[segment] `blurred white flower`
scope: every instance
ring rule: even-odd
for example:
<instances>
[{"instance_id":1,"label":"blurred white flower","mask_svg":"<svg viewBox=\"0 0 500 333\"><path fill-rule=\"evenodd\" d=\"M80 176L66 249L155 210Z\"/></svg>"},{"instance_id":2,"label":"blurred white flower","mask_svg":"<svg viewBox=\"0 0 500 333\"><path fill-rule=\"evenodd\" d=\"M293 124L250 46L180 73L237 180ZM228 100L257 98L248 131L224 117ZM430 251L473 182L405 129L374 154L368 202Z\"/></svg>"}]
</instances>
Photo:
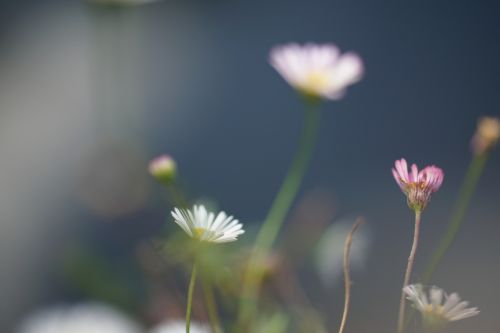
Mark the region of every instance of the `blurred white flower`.
<instances>
[{"instance_id":1,"label":"blurred white flower","mask_svg":"<svg viewBox=\"0 0 500 333\"><path fill-rule=\"evenodd\" d=\"M411 301L416 309L422 314L423 322L427 327L436 328L444 326L451 321L455 321L471 317L479 314L478 308L467 308L469 302L462 301L457 293L452 293L451 295L447 295L442 289L435 286L430 287L428 291L428 295L421 284L415 284L413 285L409 285L403 288L404 293L407 295L407 299Z\"/></svg>"},{"instance_id":2,"label":"blurred white flower","mask_svg":"<svg viewBox=\"0 0 500 333\"><path fill-rule=\"evenodd\" d=\"M186 322L183 320L168 320L152 328L148 333L186 333ZM208 325L194 322L191 322L190 327L190 333L210 333L210 329Z\"/></svg>"},{"instance_id":3,"label":"blurred white flower","mask_svg":"<svg viewBox=\"0 0 500 333\"><path fill-rule=\"evenodd\" d=\"M67 307L59 307L42 310L29 317L21 323L17 333L140 333L142 331L139 325L120 312L106 305L95 303L88 303Z\"/></svg>"},{"instance_id":4,"label":"blurred white flower","mask_svg":"<svg viewBox=\"0 0 500 333\"><path fill-rule=\"evenodd\" d=\"M345 219L334 223L325 231L318 243L316 250L315 263L318 274L322 282L325 286L332 287L338 282L343 272L343 255L345 240L352 227L354 219ZM369 253L369 249L371 242L370 232L368 226L364 226L354 234L350 252L350 263L351 271L361 270L364 266Z\"/></svg>"},{"instance_id":5,"label":"blurred white flower","mask_svg":"<svg viewBox=\"0 0 500 333\"><path fill-rule=\"evenodd\" d=\"M321 45L313 44L307 44L303 45L295 44L288 44L286 45L274 47L271 51L270 56L270 63L290 85L305 95L316 98L325 98L334 100L339 99L345 94L345 89L350 85L359 81L363 74L363 63L361 59L357 54L349 52L341 55L339 49L333 44L325 44Z\"/></svg>"},{"instance_id":6,"label":"blurred white flower","mask_svg":"<svg viewBox=\"0 0 500 333\"><path fill-rule=\"evenodd\" d=\"M198 206L194 205L192 210L174 208L171 214L174 218L176 223L192 238L207 242L222 243L236 241L238 236L243 233L242 224L231 216L227 216L225 212L221 211L215 217L215 214L211 212L207 212L206 208L202 205Z\"/></svg>"}]
</instances>

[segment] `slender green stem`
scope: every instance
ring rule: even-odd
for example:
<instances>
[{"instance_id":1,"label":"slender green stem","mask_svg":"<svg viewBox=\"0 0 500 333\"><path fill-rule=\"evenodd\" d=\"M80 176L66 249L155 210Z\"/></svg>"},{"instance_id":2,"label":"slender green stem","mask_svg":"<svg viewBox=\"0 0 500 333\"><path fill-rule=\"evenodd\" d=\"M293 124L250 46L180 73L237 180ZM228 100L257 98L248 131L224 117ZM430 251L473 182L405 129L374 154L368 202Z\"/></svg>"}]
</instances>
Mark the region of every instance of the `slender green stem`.
<instances>
[{"instance_id":1,"label":"slender green stem","mask_svg":"<svg viewBox=\"0 0 500 333\"><path fill-rule=\"evenodd\" d=\"M259 290L262 277L259 267L259 263L271 248L298 191L310 160L315 143L319 126L320 112L316 107L316 103L310 102L310 107L305 111L303 131L299 143L298 149L288 172L263 224L257 236L252 253L245 271L242 290L242 296L239 311L239 321L240 327L244 325L254 313L256 305L256 296Z\"/></svg>"},{"instance_id":2,"label":"slender green stem","mask_svg":"<svg viewBox=\"0 0 500 333\"><path fill-rule=\"evenodd\" d=\"M428 265L422 277L422 283L427 284L455 239L464 220L465 214L477 185L485 165L489 154L486 152L474 157L470 164L462 185L457 202L454 208L450 222L446 231L437 248L434 252Z\"/></svg>"},{"instance_id":3,"label":"slender green stem","mask_svg":"<svg viewBox=\"0 0 500 333\"><path fill-rule=\"evenodd\" d=\"M197 262L195 262L193 266L193 269L191 275L188 292L188 296L186 314L186 333L190 333L190 327L191 317L192 305L193 295L195 286L197 271Z\"/></svg>"},{"instance_id":4,"label":"slender green stem","mask_svg":"<svg viewBox=\"0 0 500 333\"><path fill-rule=\"evenodd\" d=\"M184 196L180 188L180 186L177 181L172 183L166 186L166 188L172 204L177 207L180 208L188 208L188 201Z\"/></svg>"},{"instance_id":5,"label":"slender green stem","mask_svg":"<svg viewBox=\"0 0 500 333\"><path fill-rule=\"evenodd\" d=\"M350 294L351 286L349 262L350 252L353 236L356 231L363 222L363 219L359 218L353 226L345 240L343 262L344 281L345 287L345 296L343 313L341 323L339 329L339 333L343 333L347 320L350 303Z\"/></svg>"},{"instance_id":6,"label":"slender green stem","mask_svg":"<svg viewBox=\"0 0 500 333\"><path fill-rule=\"evenodd\" d=\"M285 218L299 189L306 170L309 163L316 140L319 125L320 113L316 108L312 107L305 112L304 126L298 149L291 166L266 218L264 223L257 236L255 247L263 252L268 251L274 242Z\"/></svg>"},{"instance_id":7,"label":"slender green stem","mask_svg":"<svg viewBox=\"0 0 500 333\"><path fill-rule=\"evenodd\" d=\"M404 333L404 328L405 306L406 304L405 295L403 291L403 288L408 285L410 281L414 263L414 261L418 245L419 236L420 230L421 212L417 210L415 212L415 222L413 242L410 254L408 260L408 262L404 278L403 286L401 292L400 304L399 308L398 327L398 333Z\"/></svg>"},{"instance_id":8,"label":"slender green stem","mask_svg":"<svg viewBox=\"0 0 500 333\"><path fill-rule=\"evenodd\" d=\"M205 302L207 309L210 324L212 333L220 333L220 321L217 312L217 307L212 287L208 279L204 277L202 279L203 287Z\"/></svg>"}]
</instances>

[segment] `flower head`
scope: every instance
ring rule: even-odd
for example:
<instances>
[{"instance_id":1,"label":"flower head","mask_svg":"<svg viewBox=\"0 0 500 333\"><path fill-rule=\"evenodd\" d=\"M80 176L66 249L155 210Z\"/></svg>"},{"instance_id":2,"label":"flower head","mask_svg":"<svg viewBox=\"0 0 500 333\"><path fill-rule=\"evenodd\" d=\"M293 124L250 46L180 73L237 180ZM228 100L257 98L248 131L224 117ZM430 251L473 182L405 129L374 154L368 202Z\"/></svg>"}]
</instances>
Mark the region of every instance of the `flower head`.
<instances>
[{"instance_id":1,"label":"flower head","mask_svg":"<svg viewBox=\"0 0 500 333\"><path fill-rule=\"evenodd\" d=\"M150 162L149 167L149 171L151 175L161 182L165 184L170 184L175 178L177 169L175 160L171 156L167 155L162 155L157 157Z\"/></svg>"},{"instance_id":2,"label":"flower head","mask_svg":"<svg viewBox=\"0 0 500 333\"><path fill-rule=\"evenodd\" d=\"M60 307L43 310L28 318L24 321L16 332L19 333L119 333L139 333L143 330L133 321L123 314L116 310L103 304L93 303L86 303L69 307Z\"/></svg>"},{"instance_id":3,"label":"flower head","mask_svg":"<svg viewBox=\"0 0 500 333\"><path fill-rule=\"evenodd\" d=\"M317 98L325 98L333 100L340 99L345 93L347 87L360 80L363 74L363 64L361 58L354 53L345 53L341 55L339 50L334 44L325 44L321 45L313 44L307 44L303 45L295 44L289 44L275 47L271 50L270 57L270 63L290 85L308 97Z\"/></svg>"},{"instance_id":4,"label":"flower head","mask_svg":"<svg viewBox=\"0 0 500 333\"><path fill-rule=\"evenodd\" d=\"M403 291L407 295L407 299L412 302L414 306L422 315L424 325L430 328L438 328L444 326L451 321L455 321L471 317L479 314L478 308L467 308L469 302L462 301L457 293L447 294L442 289L435 286L430 287L427 293L421 284L404 286Z\"/></svg>"},{"instance_id":5,"label":"flower head","mask_svg":"<svg viewBox=\"0 0 500 333\"><path fill-rule=\"evenodd\" d=\"M186 333L186 322L182 320L170 320L159 324L149 331L152 333ZM208 325L191 322L190 327L190 333L209 333L210 330Z\"/></svg>"},{"instance_id":6,"label":"flower head","mask_svg":"<svg viewBox=\"0 0 500 333\"><path fill-rule=\"evenodd\" d=\"M220 243L236 241L238 236L244 233L241 222L231 216L227 216L225 212L221 211L216 215L211 212L207 212L206 208L202 205L198 206L194 205L192 210L175 208L171 213L174 218L176 223L192 238L207 242Z\"/></svg>"},{"instance_id":7,"label":"flower head","mask_svg":"<svg viewBox=\"0 0 500 333\"><path fill-rule=\"evenodd\" d=\"M477 155L482 153L494 147L500 138L500 119L495 117L481 117L478 123L476 132L473 137L471 144L473 152Z\"/></svg>"},{"instance_id":8,"label":"flower head","mask_svg":"<svg viewBox=\"0 0 500 333\"><path fill-rule=\"evenodd\" d=\"M432 193L438 191L443 181L444 175L443 170L433 165L425 167L424 169L419 172L417 166L413 164L409 173L406 159L402 159L395 162L395 166L392 170L393 176L403 192L406 194L409 207L414 210L419 211L423 210L430 200Z\"/></svg>"}]
</instances>

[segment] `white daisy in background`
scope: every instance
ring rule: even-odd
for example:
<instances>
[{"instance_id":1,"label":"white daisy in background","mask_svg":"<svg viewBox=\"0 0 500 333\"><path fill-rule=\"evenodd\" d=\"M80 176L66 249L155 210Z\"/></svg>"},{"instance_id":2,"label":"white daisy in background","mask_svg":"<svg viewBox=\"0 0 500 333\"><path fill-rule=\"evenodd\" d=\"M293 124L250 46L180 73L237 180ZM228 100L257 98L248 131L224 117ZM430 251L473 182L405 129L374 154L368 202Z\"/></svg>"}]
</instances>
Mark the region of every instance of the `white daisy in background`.
<instances>
[{"instance_id":1,"label":"white daisy in background","mask_svg":"<svg viewBox=\"0 0 500 333\"><path fill-rule=\"evenodd\" d=\"M206 208L202 205L198 206L194 205L192 210L175 208L171 213L177 224L192 238L202 241L217 243L222 243L236 241L238 236L244 233L241 222L231 216L227 216L225 212L221 211L216 215L211 212L207 212Z\"/></svg>"},{"instance_id":2,"label":"white daisy in background","mask_svg":"<svg viewBox=\"0 0 500 333\"><path fill-rule=\"evenodd\" d=\"M59 307L42 310L23 321L16 332L19 333L140 333L142 330L139 325L120 312L106 305L97 303L88 303L66 307Z\"/></svg>"},{"instance_id":3,"label":"white daisy in background","mask_svg":"<svg viewBox=\"0 0 500 333\"><path fill-rule=\"evenodd\" d=\"M479 314L478 308L467 308L469 302L462 301L457 293L447 294L442 289L435 286L430 287L427 293L424 287L420 284L415 284L413 285L409 285L403 288L404 293L407 295L407 299L411 301L416 309L422 314L424 325L430 328L439 328L445 326L448 322L455 321L471 317Z\"/></svg>"},{"instance_id":4,"label":"white daisy in background","mask_svg":"<svg viewBox=\"0 0 500 333\"><path fill-rule=\"evenodd\" d=\"M347 87L359 81L362 77L364 71L362 59L356 54L350 52L341 54L337 46L330 44L319 45L310 43L303 45L293 44L274 47L271 51L270 56L270 63L290 85L305 95L316 98L325 98L334 100L339 99L344 95Z\"/></svg>"},{"instance_id":5,"label":"white daisy in background","mask_svg":"<svg viewBox=\"0 0 500 333\"><path fill-rule=\"evenodd\" d=\"M169 320L159 324L151 329L149 333L186 333L186 322L183 320ZM208 325L194 322L191 322L190 327L190 333L210 333L211 331Z\"/></svg>"},{"instance_id":6,"label":"white daisy in background","mask_svg":"<svg viewBox=\"0 0 500 333\"><path fill-rule=\"evenodd\" d=\"M318 242L315 255L315 265L322 283L326 286L331 288L342 278L343 270L343 256L345 240L351 229L355 220L353 219L341 219L343 220L337 221L327 228ZM359 271L364 268L368 258L372 237L368 224L354 234L350 252L350 261L351 271Z\"/></svg>"}]
</instances>

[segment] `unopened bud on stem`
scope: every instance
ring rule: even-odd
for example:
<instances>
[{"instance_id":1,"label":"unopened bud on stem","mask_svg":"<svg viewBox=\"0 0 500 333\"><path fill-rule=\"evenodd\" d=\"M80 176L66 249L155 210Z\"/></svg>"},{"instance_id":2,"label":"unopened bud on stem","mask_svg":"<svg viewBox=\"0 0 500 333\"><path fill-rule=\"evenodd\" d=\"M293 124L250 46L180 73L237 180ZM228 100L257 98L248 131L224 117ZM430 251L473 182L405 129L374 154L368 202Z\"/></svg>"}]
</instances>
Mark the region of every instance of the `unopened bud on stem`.
<instances>
[{"instance_id":1,"label":"unopened bud on stem","mask_svg":"<svg viewBox=\"0 0 500 333\"><path fill-rule=\"evenodd\" d=\"M473 137L471 142L471 146L474 154L479 155L494 147L498 141L500 137L500 119L495 117L483 117L479 119L476 132Z\"/></svg>"},{"instance_id":2,"label":"unopened bud on stem","mask_svg":"<svg viewBox=\"0 0 500 333\"><path fill-rule=\"evenodd\" d=\"M161 155L150 162L149 166L149 170L150 174L163 184L168 185L172 183L176 177L177 169L175 160L169 155Z\"/></svg>"}]
</instances>

